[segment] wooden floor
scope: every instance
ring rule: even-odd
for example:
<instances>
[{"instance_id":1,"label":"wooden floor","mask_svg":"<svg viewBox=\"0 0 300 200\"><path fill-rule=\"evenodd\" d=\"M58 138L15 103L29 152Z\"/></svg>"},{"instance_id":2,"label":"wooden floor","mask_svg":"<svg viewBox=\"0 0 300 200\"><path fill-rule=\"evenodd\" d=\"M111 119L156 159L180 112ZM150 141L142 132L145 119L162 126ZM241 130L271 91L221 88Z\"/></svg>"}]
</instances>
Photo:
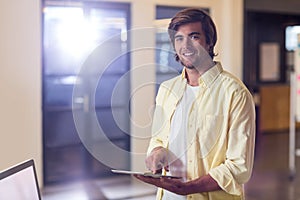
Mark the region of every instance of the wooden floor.
<instances>
[{"instance_id":1,"label":"wooden floor","mask_svg":"<svg viewBox=\"0 0 300 200\"><path fill-rule=\"evenodd\" d=\"M269 133L261 135L257 137L257 145L255 157L255 162L253 171L253 175L249 182L245 185L246 195L246 200L300 200L300 158L296 159L298 174L292 182L289 178L288 161L288 132L283 132L281 133ZM63 200L67 199L78 200L98 200L117 199L146 200L155 199L155 188L144 184L138 183L127 176L91 180L66 184L54 185L45 187L42 191L43 200ZM296 144L300 144L298 140Z\"/></svg>"}]
</instances>

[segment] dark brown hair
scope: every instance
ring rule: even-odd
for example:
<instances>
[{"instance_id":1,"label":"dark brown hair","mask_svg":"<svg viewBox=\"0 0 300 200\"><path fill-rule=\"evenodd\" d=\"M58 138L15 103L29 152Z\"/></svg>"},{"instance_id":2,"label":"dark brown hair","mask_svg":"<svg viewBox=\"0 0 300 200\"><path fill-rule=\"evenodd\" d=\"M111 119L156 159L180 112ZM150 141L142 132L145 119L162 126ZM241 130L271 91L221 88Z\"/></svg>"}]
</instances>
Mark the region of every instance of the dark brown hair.
<instances>
[{"instance_id":1,"label":"dark brown hair","mask_svg":"<svg viewBox=\"0 0 300 200\"><path fill-rule=\"evenodd\" d=\"M209 54L212 58L217 55L214 52L214 47L216 43L217 39L217 36L216 27L213 21L206 11L200 9L192 8L188 8L181 11L180 11L172 18L168 28L168 33L174 48L174 37L180 26L185 24L197 22L201 22L204 33L206 38L206 42L209 46ZM180 59L176 53L175 57L177 62Z\"/></svg>"}]
</instances>

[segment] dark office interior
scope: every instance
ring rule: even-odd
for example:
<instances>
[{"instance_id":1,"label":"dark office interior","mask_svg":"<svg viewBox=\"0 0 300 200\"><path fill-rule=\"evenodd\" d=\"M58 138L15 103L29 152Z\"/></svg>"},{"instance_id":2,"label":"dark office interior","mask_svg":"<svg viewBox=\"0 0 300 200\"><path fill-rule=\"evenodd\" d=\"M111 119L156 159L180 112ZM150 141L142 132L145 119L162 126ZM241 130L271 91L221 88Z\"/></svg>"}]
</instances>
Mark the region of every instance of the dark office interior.
<instances>
[{"instance_id":1,"label":"dark office interior","mask_svg":"<svg viewBox=\"0 0 300 200\"><path fill-rule=\"evenodd\" d=\"M105 154L113 160L112 165L129 170L134 164L130 157L116 152L105 152L105 147L110 143L125 151L129 151L136 147L129 134L132 130L132 120L130 116L133 108L130 104L133 81L131 71L132 63L136 62L131 50L135 44L131 36L137 33L132 31L133 25L137 24L136 0L116 1L40 0L37 7L39 20L34 23L39 31L39 54L36 58L37 66L41 66L35 77L40 84L38 97L40 101L37 111L40 123L33 130L40 129L37 148L41 155L28 153L20 158L28 156L41 158L38 163L39 177L43 199L48 200L72 199L79 200L133 199L146 200L155 199L156 188L143 184L126 175L117 175L110 172L111 168L105 163L100 162L98 158ZM292 128L296 132L295 145L300 147L299 124L295 118L295 127L291 127L291 74L295 71L294 55L295 49L290 44L291 30L300 30L300 2L296 0L243 0L242 53L241 78L253 95L256 105L256 140L255 159L252 178L245 186L246 200L298 200L300 195L300 159L295 155L294 171L291 171L290 155L291 151L290 132ZM157 31L153 37L156 50L151 56L155 57L154 73L157 83L148 101L156 94L159 83L180 73L181 67L174 59L166 32ZM197 4L189 1L181 5L179 1L172 3L154 1L148 4L153 6L155 12L153 21L162 21L171 18L178 10ZM268 48L274 50L277 56L274 61L279 65L271 69L275 72L267 75L263 51ZM24 113L33 111L18 107L22 112L22 118L16 118L3 114L3 120L28 120L29 124L37 124L34 120L27 119ZM23 80L21 76L13 83L7 80L8 75L3 73L4 86L9 84L13 88L21 88ZM206 2L199 6L213 15L217 13ZM0 169L13 164L15 160L8 158ZM9 105L18 100L18 98L5 99L4 104ZM3 152L16 142L7 143L3 142ZM24 95L26 91L21 89L15 93ZM28 148L26 144L18 143L24 149ZM17 140L17 135L6 140ZM75 37L85 35L82 41ZM6 125L14 128L13 121ZM104 134L99 136L99 126ZM90 26L79 26L87 22ZM6 56L4 49L0 55ZM2 19L0 23L8 23ZM60 31L65 34L56 35ZM6 37L11 34L4 32ZM16 23L20 18L11 22ZM165 65L172 66L166 69ZM98 156L97 151L101 151ZM216 4L216 0L212 4Z\"/></svg>"}]
</instances>

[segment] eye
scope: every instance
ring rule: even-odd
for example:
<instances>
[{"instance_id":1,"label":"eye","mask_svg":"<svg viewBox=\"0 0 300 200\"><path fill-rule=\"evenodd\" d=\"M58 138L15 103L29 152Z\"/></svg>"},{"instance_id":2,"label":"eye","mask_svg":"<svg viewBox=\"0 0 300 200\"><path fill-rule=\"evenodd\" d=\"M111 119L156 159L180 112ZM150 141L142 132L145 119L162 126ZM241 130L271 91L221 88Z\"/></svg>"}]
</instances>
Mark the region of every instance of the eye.
<instances>
[{"instance_id":1,"label":"eye","mask_svg":"<svg viewBox=\"0 0 300 200\"><path fill-rule=\"evenodd\" d=\"M192 35L190 38L193 40L199 40L200 39L199 35Z\"/></svg>"},{"instance_id":2,"label":"eye","mask_svg":"<svg viewBox=\"0 0 300 200\"><path fill-rule=\"evenodd\" d=\"M183 40L183 37L181 36L176 36L175 38L175 42L179 42Z\"/></svg>"}]
</instances>

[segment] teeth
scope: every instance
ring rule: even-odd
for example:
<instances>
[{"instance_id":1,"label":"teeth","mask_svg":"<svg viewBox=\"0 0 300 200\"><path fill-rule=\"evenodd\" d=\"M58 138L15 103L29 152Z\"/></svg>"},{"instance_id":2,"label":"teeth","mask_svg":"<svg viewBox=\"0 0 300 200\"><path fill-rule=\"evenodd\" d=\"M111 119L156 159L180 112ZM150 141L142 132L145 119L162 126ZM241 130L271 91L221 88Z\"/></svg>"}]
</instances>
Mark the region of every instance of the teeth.
<instances>
[{"instance_id":1,"label":"teeth","mask_svg":"<svg viewBox=\"0 0 300 200\"><path fill-rule=\"evenodd\" d=\"M183 53L184 56L190 56L194 54L195 53Z\"/></svg>"}]
</instances>

